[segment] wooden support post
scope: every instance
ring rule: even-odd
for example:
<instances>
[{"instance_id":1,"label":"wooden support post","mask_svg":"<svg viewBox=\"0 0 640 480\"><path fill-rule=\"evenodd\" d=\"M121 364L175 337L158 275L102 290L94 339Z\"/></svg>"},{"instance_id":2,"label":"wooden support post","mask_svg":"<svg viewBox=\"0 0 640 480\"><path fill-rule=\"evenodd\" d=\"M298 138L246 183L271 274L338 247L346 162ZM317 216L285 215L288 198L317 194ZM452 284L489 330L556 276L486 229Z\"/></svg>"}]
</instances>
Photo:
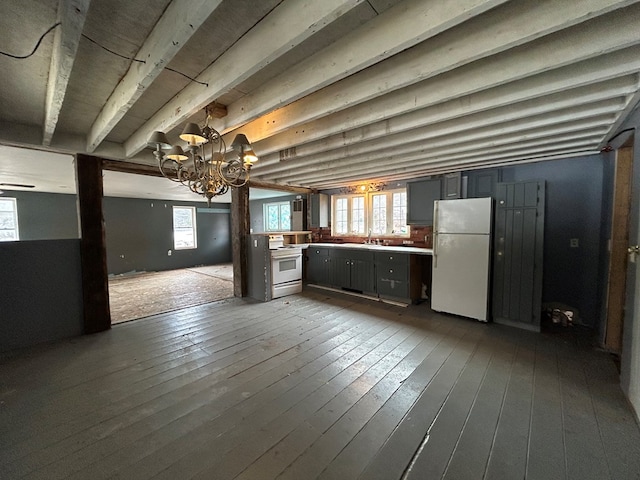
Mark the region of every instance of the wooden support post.
<instances>
[{"instance_id":1,"label":"wooden support post","mask_svg":"<svg viewBox=\"0 0 640 480\"><path fill-rule=\"evenodd\" d=\"M249 191L249 185L231 189L231 195L232 199L231 208L231 234L232 248L233 270L234 296L239 297L244 297L248 295L248 274L247 251L247 240L250 232Z\"/></svg>"},{"instance_id":2,"label":"wooden support post","mask_svg":"<svg viewBox=\"0 0 640 480\"><path fill-rule=\"evenodd\" d=\"M622 336L624 320L624 310L626 290L626 281L628 254L627 249L629 242L629 215L631 200L631 185L633 162L633 148L624 147L616 150L616 157L611 247L609 272L606 328L605 339L605 347L609 350L619 353L622 348Z\"/></svg>"},{"instance_id":3,"label":"wooden support post","mask_svg":"<svg viewBox=\"0 0 640 480\"><path fill-rule=\"evenodd\" d=\"M84 334L94 333L110 329L111 325L108 290L108 277L106 257L106 248L102 201L103 195L102 172L102 162L101 158L80 154L76 154L75 159L79 220L81 237L81 254L84 322Z\"/></svg>"}]
</instances>

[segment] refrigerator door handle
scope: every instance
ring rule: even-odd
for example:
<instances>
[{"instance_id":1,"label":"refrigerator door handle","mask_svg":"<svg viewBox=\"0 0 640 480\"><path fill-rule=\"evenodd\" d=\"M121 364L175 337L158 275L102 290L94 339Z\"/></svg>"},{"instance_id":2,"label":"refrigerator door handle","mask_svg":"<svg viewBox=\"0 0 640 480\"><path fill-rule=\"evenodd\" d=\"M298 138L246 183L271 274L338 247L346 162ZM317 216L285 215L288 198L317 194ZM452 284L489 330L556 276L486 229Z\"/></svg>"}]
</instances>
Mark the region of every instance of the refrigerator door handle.
<instances>
[{"instance_id":1,"label":"refrigerator door handle","mask_svg":"<svg viewBox=\"0 0 640 480\"><path fill-rule=\"evenodd\" d=\"M432 266L433 268L437 268L437 254L438 234L434 233L432 237L433 238L432 259Z\"/></svg>"},{"instance_id":2,"label":"refrigerator door handle","mask_svg":"<svg viewBox=\"0 0 640 480\"><path fill-rule=\"evenodd\" d=\"M432 254L432 267L437 269L437 255L438 233L438 210L439 202L437 199L434 203L434 211L433 222L432 231L433 229L432 236L433 243Z\"/></svg>"},{"instance_id":3,"label":"refrigerator door handle","mask_svg":"<svg viewBox=\"0 0 640 480\"><path fill-rule=\"evenodd\" d=\"M435 199L434 204L433 223L432 227L434 236L438 231L438 213L439 201Z\"/></svg>"}]
</instances>

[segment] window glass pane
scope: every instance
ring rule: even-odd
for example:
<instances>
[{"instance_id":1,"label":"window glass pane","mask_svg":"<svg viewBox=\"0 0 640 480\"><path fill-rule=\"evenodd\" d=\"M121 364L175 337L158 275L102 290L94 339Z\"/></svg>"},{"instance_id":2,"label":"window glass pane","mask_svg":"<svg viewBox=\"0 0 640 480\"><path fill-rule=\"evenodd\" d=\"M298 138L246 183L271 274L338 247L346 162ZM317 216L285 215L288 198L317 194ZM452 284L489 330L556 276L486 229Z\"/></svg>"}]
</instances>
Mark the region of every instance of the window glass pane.
<instances>
[{"instance_id":1,"label":"window glass pane","mask_svg":"<svg viewBox=\"0 0 640 480\"><path fill-rule=\"evenodd\" d=\"M386 194L378 194L372 196L372 203L373 215L372 234L379 235L386 234Z\"/></svg>"},{"instance_id":2,"label":"window glass pane","mask_svg":"<svg viewBox=\"0 0 640 480\"><path fill-rule=\"evenodd\" d=\"M0 198L0 241L15 241L19 240L18 230L17 207L15 198Z\"/></svg>"},{"instance_id":3,"label":"window glass pane","mask_svg":"<svg viewBox=\"0 0 640 480\"><path fill-rule=\"evenodd\" d=\"M408 230L406 223L406 192L397 192L393 194L393 234L406 234Z\"/></svg>"},{"instance_id":4,"label":"window glass pane","mask_svg":"<svg viewBox=\"0 0 640 480\"><path fill-rule=\"evenodd\" d=\"M335 230L337 234L347 234L347 198L337 198L335 206Z\"/></svg>"},{"instance_id":5,"label":"window glass pane","mask_svg":"<svg viewBox=\"0 0 640 480\"><path fill-rule=\"evenodd\" d=\"M264 213L264 227L265 231L274 232L278 232L292 229L291 228L291 202L278 202L276 203L265 203L263 207Z\"/></svg>"},{"instance_id":6,"label":"window glass pane","mask_svg":"<svg viewBox=\"0 0 640 480\"><path fill-rule=\"evenodd\" d=\"M281 230L290 230L291 226L291 213L290 209L291 207L289 202L280 205L280 220Z\"/></svg>"},{"instance_id":7,"label":"window glass pane","mask_svg":"<svg viewBox=\"0 0 640 480\"><path fill-rule=\"evenodd\" d=\"M365 213L364 209L365 201L364 197L353 197L352 202L351 230L353 234L364 234L365 230Z\"/></svg>"},{"instance_id":8,"label":"window glass pane","mask_svg":"<svg viewBox=\"0 0 640 480\"><path fill-rule=\"evenodd\" d=\"M271 231L275 231L279 230L279 208L278 204L269 204L266 206L267 212L267 230Z\"/></svg>"},{"instance_id":9,"label":"window glass pane","mask_svg":"<svg viewBox=\"0 0 640 480\"><path fill-rule=\"evenodd\" d=\"M174 249L189 249L197 247L197 243L195 213L195 207L177 207L173 206L173 222L174 244Z\"/></svg>"}]
</instances>

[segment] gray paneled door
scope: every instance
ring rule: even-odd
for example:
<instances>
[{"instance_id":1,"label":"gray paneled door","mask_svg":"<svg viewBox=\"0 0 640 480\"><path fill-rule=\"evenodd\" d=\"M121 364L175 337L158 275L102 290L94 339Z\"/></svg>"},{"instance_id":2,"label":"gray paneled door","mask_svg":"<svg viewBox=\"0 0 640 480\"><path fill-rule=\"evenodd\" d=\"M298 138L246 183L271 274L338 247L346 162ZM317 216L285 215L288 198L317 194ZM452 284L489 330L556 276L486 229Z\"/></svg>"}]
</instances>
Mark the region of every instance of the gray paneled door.
<instances>
[{"instance_id":1,"label":"gray paneled door","mask_svg":"<svg viewBox=\"0 0 640 480\"><path fill-rule=\"evenodd\" d=\"M497 183L494 239L492 313L493 321L531 330L540 331L542 281L545 185L543 181L532 182Z\"/></svg>"}]
</instances>

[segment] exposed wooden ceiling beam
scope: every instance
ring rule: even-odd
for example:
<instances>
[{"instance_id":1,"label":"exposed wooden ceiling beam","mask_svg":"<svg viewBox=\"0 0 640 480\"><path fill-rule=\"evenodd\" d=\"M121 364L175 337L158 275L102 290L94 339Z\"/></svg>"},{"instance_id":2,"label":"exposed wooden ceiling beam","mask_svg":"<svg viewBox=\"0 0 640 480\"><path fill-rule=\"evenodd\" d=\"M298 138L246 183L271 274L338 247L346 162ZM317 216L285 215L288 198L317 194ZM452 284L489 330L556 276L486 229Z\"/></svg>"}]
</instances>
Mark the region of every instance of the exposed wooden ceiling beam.
<instances>
[{"instance_id":1,"label":"exposed wooden ceiling beam","mask_svg":"<svg viewBox=\"0 0 640 480\"><path fill-rule=\"evenodd\" d=\"M45 104L45 116L42 137L42 144L46 146L50 145L62 107L85 21L90 2L90 0L59 0L57 18L60 25L55 29L53 48L49 72Z\"/></svg>"},{"instance_id":2,"label":"exposed wooden ceiling beam","mask_svg":"<svg viewBox=\"0 0 640 480\"><path fill-rule=\"evenodd\" d=\"M242 131L254 142L328 115L379 97L383 98L383 108L373 108L367 117L369 123L485 88L498 85L640 42L640 38L634 33L640 6L636 5L623 10L612 10L628 3L611 0L595 0L579 3L555 0L547 2L515 2L464 23L464 33L454 28L432 39L338 82L287 106L274 111L243 126ZM419 86L430 83L424 79L432 79L438 88L430 88L427 93ZM620 28L612 32L606 20L609 16L616 25L620 22ZM528 42L527 47L501 55L496 55ZM562 35L551 34L566 28ZM602 19L593 17L606 13ZM451 90L456 90L456 94L449 96Z\"/></svg>"},{"instance_id":3,"label":"exposed wooden ceiling beam","mask_svg":"<svg viewBox=\"0 0 640 480\"><path fill-rule=\"evenodd\" d=\"M376 148L367 148L347 154L342 150L334 151L333 156L323 155L324 159L310 158L302 165L294 165L267 173L257 172L263 180L282 180L310 175L321 169L326 171L348 166L353 169L366 170L370 163L379 159L384 163L387 156L413 152L417 150L428 151L439 149L458 142L476 141L480 143L488 138L493 142L497 136L528 131L526 130L542 128L569 123L578 124L586 120L598 119L599 125L615 119L623 103L622 98L617 101L603 102L601 106L592 104L578 108L570 108L552 115L543 114L481 126L467 128L462 122L459 130L449 130L440 135L435 135L426 128L420 129L400 135L400 138L386 144L382 143Z\"/></svg>"},{"instance_id":4,"label":"exposed wooden ceiling beam","mask_svg":"<svg viewBox=\"0 0 640 480\"><path fill-rule=\"evenodd\" d=\"M157 166L147 165L136 163L117 160L102 159L102 166L103 170L142 175L157 177L163 177Z\"/></svg>"},{"instance_id":5,"label":"exposed wooden ceiling beam","mask_svg":"<svg viewBox=\"0 0 640 480\"><path fill-rule=\"evenodd\" d=\"M357 163L359 159L384 156L390 149L402 148L417 142L422 144L435 139L438 143L455 141L455 138L469 137L479 140L501 133L563 123L569 121L577 122L582 119L606 115L610 120L626 106L625 98L620 96L613 98L585 104L576 103L572 106L554 110L553 115L549 115L550 109L533 109L527 110L499 108L494 111L485 112L433 125L426 126L364 142L307 156L299 156L292 160L288 160L262 168L261 164L257 173L263 178L267 179L291 172L304 173L311 170L312 166L324 161L323 165L346 163L352 164ZM436 148L441 145L434 145L429 148ZM549 103L543 104L548 107Z\"/></svg>"},{"instance_id":6,"label":"exposed wooden ceiling beam","mask_svg":"<svg viewBox=\"0 0 640 480\"><path fill-rule=\"evenodd\" d=\"M611 124L609 129L607 133L604 137L599 146L600 148L604 148L607 144L609 140L613 135L619 128L629 117L635 108L637 108L640 103L640 91L638 91L630 98L626 107L623 111L621 111L616 121Z\"/></svg>"},{"instance_id":7,"label":"exposed wooden ceiling beam","mask_svg":"<svg viewBox=\"0 0 640 480\"><path fill-rule=\"evenodd\" d=\"M469 19L501 4L507 0L459 0L453 4L436 0L404 0L316 54L301 62L228 107L229 115L214 124L222 132L255 119L276 108L282 107L311 93L394 55Z\"/></svg>"},{"instance_id":8,"label":"exposed wooden ceiling beam","mask_svg":"<svg viewBox=\"0 0 640 480\"><path fill-rule=\"evenodd\" d=\"M92 153L147 89L204 22L220 4L223 0L173 0L169 5L134 58L145 60L145 63L133 62L126 74L108 99L92 126L87 138L87 151Z\"/></svg>"},{"instance_id":9,"label":"exposed wooden ceiling beam","mask_svg":"<svg viewBox=\"0 0 640 480\"><path fill-rule=\"evenodd\" d=\"M175 96L125 142L125 149L127 156L132 156L144 148L151 133L156 130L167 131L175 127L213 101L297 45L336 20L348 10L360 4L360 0L299 0L295 2L284 2L277 7L227 51L198 77L197 81L207 83L208 87L192 83ZM306 12L302 17L300 11Z\"/></svg>"},{"instance_id":10,"label":"exposed wooden ceiling beam","mask_svg":"<svg viewBox=\"0 0 640 480\"><path fill-rule=\"evenodd\" d=\"M589 104L599 101L631 94L638 89L638 75L628 75L607 81L566 90L541 97L518 100L514 98L512 103L487 110L483 100L486 92L471 95L467 97L399 116L392 119L351 130L319 140L296 145L295 156L285 161L281 161L279 152L265 153L264 148L268 142L262 142L258 148L261 152L258 167L259 174L276 171L285 164L293 165L300 159L321 159L324 153L331 155L330 150L345 149L352 153L377 148L376 143L379 139L392 139L397 135L405 132L413 134L418 128L430 132L434 136L452 133L461 128L471 128L520 119L529 116L555 112L566 108ZM464 119L463 125L457 125L460 118ZM503 87L499 87L495 93L499 93ZM527 89L522 93L526 97ZM468 106L463 110L462 105Z\"/></svg>"},{"instance_id":11,"label":"exposed wooden ceiling beam","mask_svg":"<svg viewBox=\"0 0 640 480\"><path fill-rule=\"evenodd\" d=\"M309 181L310 188L328 188L345 185L365 179L371 179L382 180L394 178L414 178L433 174L443 171L463 170L469 164L476 164L480 162L495 162L513 157L520 158L539 157L554 154L558 152L587 152L598 153L597 146L599 136L582 138L569 140L565 142L550 143L545 139L529 143L525 146L521 145L512 145L504 147L476 150L458 155L447 156L447 158L435 158L428 163L421 163L418 169L415 165L399 167L394 166L391 174L379 172L364 172L347 175L336 176L331 179Z\"/></svg>"},{"instance_id":12,"label":"exposed wooden ceiling beam","mask_svg":"<svg viewBox=\"0 0 640 480\"><path fill-rule=\"evenodd\" d=\"M293 169L294 173L267 177L273 181L295 184L303 180L311 183L334 178L343 178L353 174L381 175L391 170L419 165L428 166L433 159L444 159L452 162L457 154L467 152L474 154L483 150L496 151L500 148L515 144L522 147L530 142L536 143L544 138L545 142L581 138L591 139L596 135L603 135L606 131L606 127L614 118L612 114L576 121L571 121L560 124L548 124L537 127L523 125L503 133L504 126L493 127L493 131L484 131L483 140L478 139L479 135L474 134L455 136L423 142L417 141L401 148L389 149L377 155L363 156L352 161L330 162L316 164L316 170L303 172Z\"/></svg>"},{"instance_id":13,"label":"exposed wooden ceiling beam","mask_svg":"<svg viewBox=\"0 0 640 480\"><path fill-rule=\"evenodd\" d=\"M418 125L426 125L485 111L527 100L534 101L548 95L557 94L573 89L587 87L596 87L620 77L630 76L625 81L636 82L640 63L640 47L636 46L528 77L512 82L463 96L454 97L448 100L394 116L389 114L370 123L370 117L378 113L382 107L394 108L388 103L378 99L300 126L267 139L253 144L257 153L261 156L294 145L303 145L313 141L323 142L330 138L338 144L342 141L347 145L356 141L364 141L377 136L408 130ZM446 88L446 84L441 82L425 84L423 89L414 91L418 99L423 94L428 95L430 88ZM351 138L347 133L351 131L355 132ZM394 98L399 99L396 92Z\"/></svg>"},{"instance_id":14,"label":"exposed wooden ceiling beam","mask_svg":"<svg viewBox=\"0 0 640 480\"><path fill-rule=\"evenodd\" d=\"M308 188L287 185L283 185L275 183L266 182L258 180L254 180L250 179L249 184L250 188L256 188L268 190L274 190L305 194L312 193L312 190Z\"/></svg>"}]
</instances>

